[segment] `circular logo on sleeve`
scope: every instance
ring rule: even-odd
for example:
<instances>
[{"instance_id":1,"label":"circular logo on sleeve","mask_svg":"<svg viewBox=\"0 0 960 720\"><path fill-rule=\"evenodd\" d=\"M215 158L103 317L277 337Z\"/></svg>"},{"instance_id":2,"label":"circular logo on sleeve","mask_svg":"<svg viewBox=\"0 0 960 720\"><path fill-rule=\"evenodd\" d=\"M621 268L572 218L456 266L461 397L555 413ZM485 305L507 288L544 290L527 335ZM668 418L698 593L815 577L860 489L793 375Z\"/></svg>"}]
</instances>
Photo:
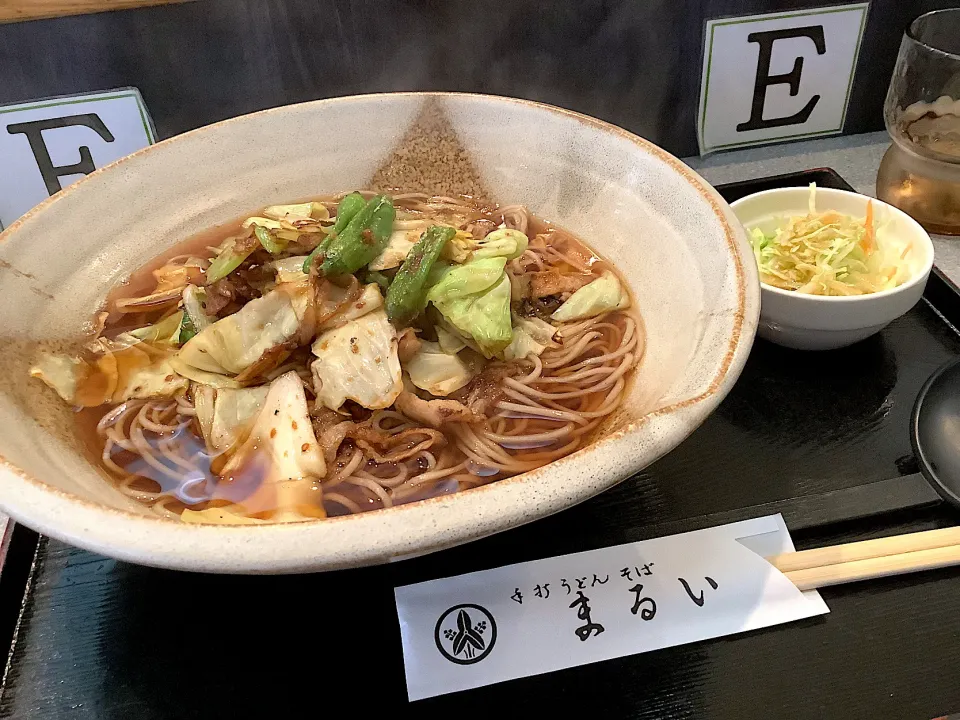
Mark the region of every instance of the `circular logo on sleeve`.
<instances>
[{"instance_id":1,"label":"circular logo on sleeve","mask_svg":"<svg viewBox=\"0 0 960 720\"><path fill-rule=\"evenodd\" d=\"M454 663L464 665L477 663L489 655L496 641L497 630L494 618L485 608L475 604L459 604L445 611L438 620L435 630L435 639L438 650L448 660Z\"/></svg>"}]
</instances>

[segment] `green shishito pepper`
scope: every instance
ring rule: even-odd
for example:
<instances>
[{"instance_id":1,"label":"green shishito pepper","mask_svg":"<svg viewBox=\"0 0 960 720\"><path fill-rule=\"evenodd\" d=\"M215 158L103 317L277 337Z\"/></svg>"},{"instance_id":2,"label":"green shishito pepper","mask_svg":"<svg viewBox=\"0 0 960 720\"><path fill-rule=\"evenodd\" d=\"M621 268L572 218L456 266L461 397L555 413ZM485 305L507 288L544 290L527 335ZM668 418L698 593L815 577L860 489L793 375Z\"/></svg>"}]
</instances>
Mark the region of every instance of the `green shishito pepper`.
<instances>
[{"instance_id":1,"label":"green shishito pepper","mask_svg":"<svg viewBox=\"0 0 960 720\"><path fill-rule=\"evenodd\" d=\"M327 238L307 259L304 264L304 272L309 272L311 262L322 260L321 271L324 275L333 276L354 273L375 258L383 249L389 240L395 216L395 209L390 199L382 194L374 197L349 219L339 233L336 228L341 226L340 209L338 206L338 218L333 230ZM353 194L341 201L341 206L345 205L348 199L361 196ZM346 217L352 208L348 206L343 208ZM349 204L355 206L355 200L351 200Z\"/></svg>"},{"instance_id":2,"label":"green shishito pepper","mask_svg":"<svg viewBox=\"0 0 960 720\"><path fill-rule=\"evenodd\" d=\"M412 247L390 286L386 296L386 311L390 321L399 326L406 326L421 312L425 305L427 279L444 246L456 233L455 228L440 226L431 226L423 234L417 243Z\"/></svg>"},{"instance_id":3,"label":"green shishito pepper","mask_svg":"<svg viewBox=\"0 0 960 720\"><path fill-rule=\"evenodd\" d=\"M325 254L326 249L335 238L340 235L350 222L365 206L366 202L359 193L355 192L343 197L338 205L335 223L323 241L312 251L304 262L303 272L308 274L311 265L316 257L322 253Z\"/></svg>"}]
</instances>

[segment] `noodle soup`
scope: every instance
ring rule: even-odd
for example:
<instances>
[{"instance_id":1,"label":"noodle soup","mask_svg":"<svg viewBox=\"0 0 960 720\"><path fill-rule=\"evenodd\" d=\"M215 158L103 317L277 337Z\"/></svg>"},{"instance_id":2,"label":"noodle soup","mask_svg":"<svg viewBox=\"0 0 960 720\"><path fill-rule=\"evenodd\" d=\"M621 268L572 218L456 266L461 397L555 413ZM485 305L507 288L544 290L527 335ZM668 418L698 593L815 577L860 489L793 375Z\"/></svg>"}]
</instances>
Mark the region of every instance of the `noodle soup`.
<instances>
[{"instance_id":1,"label":"noodle soup","mask_svg":"<svg viewBox=\"0 0 960 720\"><path fill-rule=\"evenodd\" d=\"M311 520L378 509L475 487L543 466L588 444L595 429L619 406L644 347L642 325L618 271L572 234L533 217L523 206L487 207L466 199L400 193L391 197L364 192L269 208L175 246L111 293L96 322L97 334L76 356L42 355L31 372L80 410L80 425L105 470L122 491L162 515L193 522L241 524Z\"/></svg>"}]
</instances>

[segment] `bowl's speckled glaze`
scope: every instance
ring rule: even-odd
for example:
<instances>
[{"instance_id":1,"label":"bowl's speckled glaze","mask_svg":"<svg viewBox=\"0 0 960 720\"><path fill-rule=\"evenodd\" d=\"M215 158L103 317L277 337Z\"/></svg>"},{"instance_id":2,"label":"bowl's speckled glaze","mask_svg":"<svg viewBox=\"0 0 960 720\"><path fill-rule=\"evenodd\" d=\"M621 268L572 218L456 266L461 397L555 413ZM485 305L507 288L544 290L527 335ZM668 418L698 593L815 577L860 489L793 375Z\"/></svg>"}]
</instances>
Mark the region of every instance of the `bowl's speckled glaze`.
<instances>
[{"instance_id":1,"label":"bowl's speckled glaze","mask_svg":"<svg viewBox=\"0 0 960 720\"><path fill-rule=\"evenodd\" d=\"M716 192L681 162L631 133L582 115L532 102L487 96L440 93L399 93L332 99L274 109L222 122L163 142L98 171L42 204L0 235L0 334L0 507L23 523L78 546L134 562L177 569L238 573L305 572L377 563L452 546L560 511L618 483L672 449L704 420L736 381L751 346L759 313L759 289L753 259L740 224ZM501 203L519 203L576 233L618 266L628 281L646 325L647 349L627 398L590 446L541 469L476 489L405 506L319 522L258 526L197 526L157 517L113 489L75 435L72 412L46 387L26 375L36 349L71 342L84 332L108 289L165 248L197 232L264 205L363 187L471 195Z\"/></svg>"}]
</instances>

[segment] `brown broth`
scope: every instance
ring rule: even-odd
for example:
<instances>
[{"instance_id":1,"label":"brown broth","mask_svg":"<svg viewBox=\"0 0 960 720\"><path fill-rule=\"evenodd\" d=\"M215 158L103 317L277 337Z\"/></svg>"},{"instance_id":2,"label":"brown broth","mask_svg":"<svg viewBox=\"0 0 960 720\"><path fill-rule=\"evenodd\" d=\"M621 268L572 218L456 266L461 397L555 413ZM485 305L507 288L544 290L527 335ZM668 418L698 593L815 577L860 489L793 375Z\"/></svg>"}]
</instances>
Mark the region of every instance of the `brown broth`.
<instances>
[{"instance_id":1,"label":"brown broth","mask_svg":"<svg viewBox=\"0 0 960 720\"><path fill-rule=\"evenodd\" d=\"M153 450L170 440L180 450L186 449L195 470L180 472L197 476L187 490L166 471L150 465L138 454L115 448L111 456L114 463L138 477L133 481L122 481L101 462L110 479L141 493L145 502L158 493L170 498L164 501L169 515L175 515L188 507L196 509L220 506L241 500L253 490L246 486L257 482L247 477L232 482L218 478L215 471L222 463L208 453L196 421L182 418L182 426L172 435L157 435L145 430L144 436ZM208 248L219 246L226 238L242 233L241 222L251 215L244 215L175 244L137 270L125 281L109 291L104 308L111 311L117 300L151 294L156 284L153 272L174 258L185 255L208 258L214 255ZM450 478L414 491L401 502L409 502L495 480L515 473L502 471L491 474L472 469L462 453L453 459L467 466ZM587 265L595 275L607 268L617 271L574 235L544 220L530 216L526 235L532 239L539 234L550 235L552 245L567 238L580 244L589 255ZM97 424L112 410L112 406L82 409L77 415L78 433L98 461L104 446L104 439L97 431ZM109 337L126 330L156 322L165 312L126 314L110 311L104 334ZM368 458L357 470L388 480L390 475L402 471L405 463L378 463ZM363 510L384 507L374 492L358 492L349 497ZM449 428L445 428L446 447L433 454L438 462L445 462L457 441ZM520 422L531 431L548 429L556 425L533 417ZM332 516L350 512L348 507L336 501L326 501L326 512ZM349 464L349 455L328 466L327 479L331 478ZM412 471L414 475L429 469L426 457L418 457ZM525 452L535 457L540 449L507 453L523 458ZM328 204L334 202L329 196L313 199ZM576 269L569 264L559 263L567 272ZM253 517L269 518L270 510ZM175 468L168 462L164 462L169 471ZM156 405L170 404L171 401L159 401ZM333 490L342 491L338 484Z\"/></svg>"}]
</instances>

